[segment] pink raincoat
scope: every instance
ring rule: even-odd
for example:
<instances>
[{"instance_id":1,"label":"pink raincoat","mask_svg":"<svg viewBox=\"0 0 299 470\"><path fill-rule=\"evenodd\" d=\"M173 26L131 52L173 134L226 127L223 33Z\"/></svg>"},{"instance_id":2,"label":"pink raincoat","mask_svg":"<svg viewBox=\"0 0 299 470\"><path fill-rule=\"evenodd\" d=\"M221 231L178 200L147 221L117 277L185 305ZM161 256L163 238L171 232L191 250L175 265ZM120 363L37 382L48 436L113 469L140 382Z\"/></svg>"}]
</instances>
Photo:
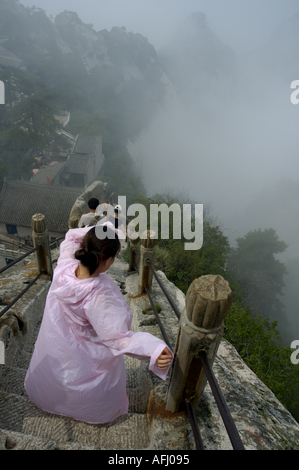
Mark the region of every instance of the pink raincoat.
<instances>
[{"instance_id":1,"label":"pink raincoat","mask_svg":"<svg viewBox=\"0 0 299 470\"><path fill-rule=\"evenodd\" d=\"M73 257L89 227L70 230L60 248L60 256L48 294L42 323L29 368L25 380L25 388L29 398L36 406L47 412L70 417L80 421L95 424L109 422L128 412L128 399L126 393L126 373L123 354L127 354L133 357L150 361L149 369L165 381L168 370L159 370L156 364L156 360L166 346L164 342L148 333L130 331L132 314L119 288L105 272L96 277L81 280L76 277L75 271L80 262Z\"/></svg>"}]
</instances>

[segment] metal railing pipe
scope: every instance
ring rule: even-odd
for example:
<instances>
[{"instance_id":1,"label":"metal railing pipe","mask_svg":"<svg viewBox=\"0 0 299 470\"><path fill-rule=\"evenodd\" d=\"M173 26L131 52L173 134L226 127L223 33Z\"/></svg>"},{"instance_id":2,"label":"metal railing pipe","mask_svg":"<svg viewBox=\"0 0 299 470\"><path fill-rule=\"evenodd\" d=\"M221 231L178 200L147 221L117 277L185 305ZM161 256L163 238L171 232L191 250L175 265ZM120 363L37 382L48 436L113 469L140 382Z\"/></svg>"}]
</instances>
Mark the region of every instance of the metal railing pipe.
<instances>
[{"instance_id":1,"label":"metal railing pipe","mask_svg":"<svg viewBox=\"0 0 299 470\"><path fill-rule=\"evenodd\" d=\"M242 442L239 435L236 427L226 403L212 369L210 365L205 351L200 351L199 354L200 359L209 383L217 405L231 442L234 450L245 450Z\"/></svg>"},{"instance_id":2,"label":"metal railing pipe","mask_svg":"<svg viewBox=\"0 0 299 470\"><path fill-rule=\"evenodd\" d=\"M56 242L56 244L60 241L65 239L65 236L63 236L58 238L57 238L51 241L50 243L50 247L52 247Z\"/></svg>"},{"instance_id":3,"label":"metal railing pipe","mask_svg":"<svg viewBox=\"0 0 299 470\"><path fill-rule=\"evenodd\" d=\"M25 254L13 261L4 267L0 269L0 274L1 274L11 267L27 257L31 254L38 250L41 246L40 244L39 246L32 249Z\"/></svg>"},{"instance_id":4,"label":"metal railing pipe","mask_svg":"<svg viewBox=\"0 0 299 470\"><path fill-rule=\"evenodd\" d=\"M166 332L160 319L158 313L156 309L153 301L149 292L148 288L145 285L145 289L151 304L152 308L154 312L155 317L159 326L164 340L167 345L172 352L172 350Z\"/></svg>"},{"instance_id":5,"label":"metal railing pipe","mask_svg":"<svg viewBox=\"0 0 299 470\"><path fill-rule=\"evenodd\" d=\"M148 263L149 266L154 276L162 290L171 306L173 309L178 319L180 319L181 314L178 309L172 298L169 295L165 288L165 287L162 282L159 278L153 267L151 263Z\"/></svg>"},{"instance_id":6,"label":"metal railing pipe","mask_svg":"<svg viewBox=\"0 0 299 470\"><path fill-rule=\"evenodd\" d=\"M44 274L46 273L42 272L36 277L36 278L32 280L28 286L8 305L0 312L0 319L18 300L30 289L28 288L32 287L35 282Z\"/></svg>"},{"instance_id":7,"label":"metal railing pipe","mask_svg":"<svg viewBox=\"0 0 299 470\"><path fill-rule=\"evenodd\" d=\"M201 437L199 428L195 415L193 406L191 401L187 399L185 399L186 407L190 421L195 442L196 448L196 450L204 450L203 442Z\"/></svg>"}]
</instances>

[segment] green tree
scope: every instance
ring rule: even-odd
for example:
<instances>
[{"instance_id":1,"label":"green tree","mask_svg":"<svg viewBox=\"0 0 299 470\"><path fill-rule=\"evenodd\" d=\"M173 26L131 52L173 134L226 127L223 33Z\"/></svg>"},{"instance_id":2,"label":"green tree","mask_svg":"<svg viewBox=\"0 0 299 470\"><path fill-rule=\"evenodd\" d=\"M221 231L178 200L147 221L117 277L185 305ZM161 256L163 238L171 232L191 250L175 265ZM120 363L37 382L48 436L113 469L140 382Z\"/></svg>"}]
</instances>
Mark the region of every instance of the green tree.
<instances>
[{"instance_id":1,"label":"green tree","mask_svg":"<svg viewBox=\"0 0 299 470\"><path fill-rule=\"evenodd\" d=\"M34 162L28 151L51 145L53 150L66 148L68 145L65 139L57 134L60 124L54 119L55 108L51 107L51 102L39 96L31 95L21 98L10 110L7 106L6 112L2 119L2 126L0 134L0 155L2 163L0 175L2 184L4 175L11 179L22 178L29 179L32 174L31 172ZM12 123L12 127L9 122L9 117Z\"/></svg>"},{"instance_id":2,"label":"green tree","mask_svg":"<svg viewBox=\"0 0 299 470\"><path fill-rule=\"evenodd\" d=\"M32 140L29 134L15 127L0 133L0 153L2 162L1 171L1 184L3 181L3 177L5 176L11 179L15 179L23 177L27 179L30 177L32 168L31 166L32 162L32 158L26 155L28 151L32 146Z\"/></svg>"},{"instance_id":3,"label":"green tree","mask_svg":"<svg viewBox=\"0 0 299 470\"><path fill-rule=\"evenodd\" d=\"M62 109L66 109L72 111L81 111L87 108L89 99L86 93L89 81L89 77L84 67L79 58L75 55L70 53L66 54L62 54L59 50L48 54L44 54L42 58L33 64L33 69L35 74L39 79L46 91L51 91L56 96L55 103Z\"/></svg>"},{"instance_id":4,"label":"green tree","mask_svg":"<svg viewBox=\"0 0 299 470\"><path fill-rule=\"evenodd\" d=\"M261 380L272 390L275 395L282 403L294 416L299 422L299 406L298 402L299 382L299 371L298 366L292 364L290 359L292 350L290 348L282 346L280 334L277 328L277 322L259 316L253 316L250 309L244 308L239 302L234 302L225 320L225 331L224 336L236 349L245 362Z\"/></svg>"},{"instance_id":5,"label":"green tree","mask_svg":"<svg viewBox=\"0 0 299 470\"><path fill-rule=\"evenodd\" d=\"M286 272L285 264L276 259L274 255L285 252L287 244L279 239L274 229L270 228L263 231L261 229L250 232L243 237L237 239L237 247L231 250L230 259L230 267L233 272L243 291L243 298L245 305L253 307L255 312L260 312L263 316L267 316L277 319L283 312L283 308L282 304L278 298L278 295L282 295L282 290L284 286L284 276Z\"/></svg>"},{"instance_id":6,"label":"green tree","mask_svg":"<svg viewBox=\"0 0 299 470\"><path fill-rule=\"evenodd\" d=\"M166 270L166 274L171 281L185 293L186 293L193 280L208 274L218 274L227 277L227 271L226 267L229 250L229 245L227 237L225 237L218 226L213 227L210 223L204 221L203 226L203 246L198 250L192 251L184 250L184 243L188 240L171 240L167 243L162 243L162 246L166 246L171 257L170 267Z\"/></svg>"},{"instance_id":7,"label":"green tree","mask_svg":"<svg viewBox=\"0 0 299 470\"><path fill-rule=\"evenodd\" d=\"M5 84L5 92L6 104L12 109L15 102L17 102L17 94L22 94L29 95L36 81L29 73L18 69L14 67L1 67L0 72L0 78Z\"/></svg>"},{"instance_id":8,"label":"green tree","mask_svg":"<svg viewBox=\"0 0 299 470\"><path fill-rule=\"evenodd\" d=\"M108 121L106 116L101 114L99 111L90 112L81 110L82 111L75 111L71 113L71 118L70 123L66 126L66 131L74 135L80 134L91 135L102 135L104 143L110 140L110 135L108 129Z\"/></svg>"},{"instance_id":9,"label":"green tree","mask_svg":"<svg viewBox=\"0 0 299 470\"><path fill-rule=\"evenodd\" d=\"M218 226L214 226L204 218L203 227L203 244L201 248L193 251L185 250L184 244L191 241L185 239L183 235L183 221L181 218L181 239L173 239L172 228L173 230L173 219L172 214L170 211L169 224L169 239L162 239L159 231L158 238L159 255L158 260L162 265L156 264L156 269L162 269L170 280L185 293L194 279L206 274L219 274L227 278L227 265L229 250L229 243L227 237L225 237ZM170 206L175 203L180 205L181 209L181 213L183 213L183 204L187 196L179 194L176 198L174 194L158 194L151 198L139 198L137 202L141 203L146 207L148 216L148 228L150 228L150 222L149 217L151 204L166 204ZM194 216L191 219L191 229L194 233L195 225Z\"/></svg>"},{"instance_id":10,"label":"green tree","mask_svg":"<svg viewBox=\"0 0 299 470\"><path fill-rule=\"evenodd\" d=\"M42 143L57 135L55 134L60 126L58 121L54 118L55 110L49 103L49 102L38 96L32 95L22 99L21 101L14 106L12 112L15 122L15 126L27 129L27 132L34 133L39 137L35 138Z\"/></svg>"}]
</instances>

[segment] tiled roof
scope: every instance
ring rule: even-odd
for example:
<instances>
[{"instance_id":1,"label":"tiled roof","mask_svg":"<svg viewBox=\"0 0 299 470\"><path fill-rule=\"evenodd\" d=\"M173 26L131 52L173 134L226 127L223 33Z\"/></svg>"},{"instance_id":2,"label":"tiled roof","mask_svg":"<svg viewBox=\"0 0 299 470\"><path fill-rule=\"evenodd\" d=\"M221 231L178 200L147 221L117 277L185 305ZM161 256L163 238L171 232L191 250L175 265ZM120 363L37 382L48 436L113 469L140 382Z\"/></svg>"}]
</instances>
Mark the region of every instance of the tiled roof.
<instances>
[{"instance_id":1,"label":"tiled roof","mask_svg":"<svg viewBox=\"0 0 299 470\"><path fill-rule=\"evenodd\" d=\"M102 151L102 137L100 136L91 136L79 134L76 139L76 142L73 151L74 154L78 154L95 155L96 151L98 150Z\"/></svg>"},{"instance_id":2,"label":"tiled roof","mask_svg":"<svg viewBox=\"0 0 299 470\"><path fill-rule=\"evenodd\" d=\"M51 182L52 182L57 175L61 172L66 165L66 162L62 162L52 165L47 165L46 167L39 169L39 171L35 174L34 175L32 179L33 182L39 184L48 184L48 182L47 178L49 178Z\"/></svg>"},{"instance_id":3,"label":"tiled roof","mask_svg":"<svg viewBox=\"0 0 299 470\"><path fill-rule=\"evenodd\" d=\"M7 180L4 184L0 196L0 222L7 224L31 228L31 219L33 214L40 213L45 214L48 231L65 232L68 230L68 220L70 212L75 201L82 193L81 189L70 188L58 186L38 184L24 181L11 181Z\"/></svg>"},{"instance_id":4,"label":"tiled roof","mask_svg":"<svg viewBox=\"0 0 299 470\"><path fill-rule=\"evenodd\" d=\"M84 176L87 172L87 169L89 161L92 157L80 155L80 156L72 154L71 154L69 158L65 169L67 173L83 174Z\"/></svg>"}]
</instances>

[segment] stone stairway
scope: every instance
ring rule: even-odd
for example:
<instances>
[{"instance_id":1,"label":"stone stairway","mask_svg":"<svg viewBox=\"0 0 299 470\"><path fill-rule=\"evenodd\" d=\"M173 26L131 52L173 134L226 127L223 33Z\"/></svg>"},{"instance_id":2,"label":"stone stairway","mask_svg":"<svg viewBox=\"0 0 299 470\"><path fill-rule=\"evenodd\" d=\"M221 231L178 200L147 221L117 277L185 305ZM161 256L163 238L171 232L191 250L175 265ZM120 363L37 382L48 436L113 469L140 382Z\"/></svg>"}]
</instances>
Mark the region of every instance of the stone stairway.
<instances>
[{"instance_id":1,"label":"stone stairway","mask_svg":"<svg viewBox=\"0 0 299 470\"><path fill-rule=\"evenodd\" d=\"M0 450L91 450L132 451L132 455L138 450L171 451L188 451L196 449L190 423L185 413L172 413L165 411L165 397L168 383L159 379L148 370L148 363L125 356L127 375L127 392L130 404L129 413L108 424L93 425L46 413L38 409L28 400L23 384L41 322L47 293L50 285L49 279L43 276L24 296L0 323L0 338L6 345L5 366L0 365ZM268 450L299 449L299 425L272 393L245 364L231 345L224 340L220 346L214 366L214 372L247 450ZM138 296L138 274L127 273L128 265L121 259L117 259L108 273L120 288L133 313L132 331L145 331L161 337L158 327L150 310L147 296ZM232 447L209 386L207 386L196 412L196 416L205 448L211 450L230 450ZM0 304L11 301L36 274L36 266L33 262L23 268L14 271L0 279ZM154 280L152 290L153 299L161 308L160 316L173 349L178 329L178 322L165 297ZM159 271L159 276L181 312L185 304L185 296L169 282L164 274Z\"/></svg>"},{"instance_id":2,"label":"stone stairway","mask_svg":"<svg viewBox=\"0 0 299 470\"><path fill-rule=\"evenodd\" d=\"M26 325L27 330L10 356L8 363L0 366L0 450L88 450L92 449L143 450L151 448L151 436L147 413L150 392L153 387L150 374L147 369L147 364L125 355L127 374L127 392L130 404L129 413L108 424L100 425L91 425L68 418L49 414L38 409L28 399L23 384L38 333L48 288L48 286L40 291L38 302L32 303L30 315L31 324ZM116 265L111 272L111 276L120 287L124 289L126 275L123 270L123 265L119 270ZM31 311L36 308L37 312Z\"/></svg>"},{"instance_id":3,"label":"stone stairway","mask_svg":"<svg viewBox=\"0 0 299 470\"><path fill-rule=\"evenodd\" d=\"M131 364L127 364L128 376L128 395L130 402L129 414L106 425L91 425L63 417L48 414L35 407L28 399L23 386L26 369L14 366L0 366L0 449L31 450L37 449L41 450L88 449L147 449L150 444L149 430L146 413L147 403L144 384L142 394L136 385L136 379L138 375L138 365L133 363L131 358ZM148 384L148 394L150 390L150 384ZM25 367L26 360L23 365Z\"/></svg>"}]
</instances>

